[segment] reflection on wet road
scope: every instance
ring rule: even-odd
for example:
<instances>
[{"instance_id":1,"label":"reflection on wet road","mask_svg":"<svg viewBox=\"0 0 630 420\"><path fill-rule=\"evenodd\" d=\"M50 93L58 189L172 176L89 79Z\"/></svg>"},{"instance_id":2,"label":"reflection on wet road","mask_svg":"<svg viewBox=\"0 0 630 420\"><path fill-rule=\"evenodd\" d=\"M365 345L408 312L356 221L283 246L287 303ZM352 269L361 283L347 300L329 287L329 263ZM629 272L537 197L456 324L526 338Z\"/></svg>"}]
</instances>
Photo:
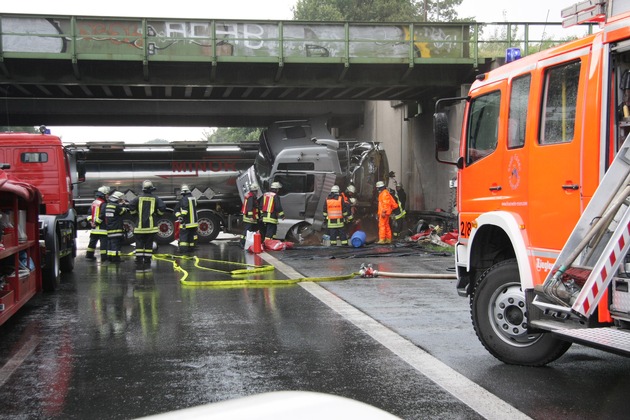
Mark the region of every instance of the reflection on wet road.
<instances>
[{"instance_id":1,"label":"reflection on wet road","mask_svg":"<svg viewBox=\"0 0 630 420\"><path fill-rule=\"evenodd\" d=\"M65 277L60 290L37 298L17 317L1 328L0 354L3 361L23 359L19 367L9 374L0 390L3 415L33 418L132 418L265 392L281 390L301 390L323 392L363 401L404 418L423 417L476 417L474 412L340 316L299 286L291 285L268 287L204 287L181 284L182 272L174 269L170 261L154 260L150 271L136 271L131 257L119 265L89 261L78 257L74 272ZM259 256L246 253L231 240L201 246L196 255L219 262L215 264L202 263L209 270L196 268L192 260L181 258L178 263L187 271L188 281L203 282L229 279L234 266L220 261L265 265ZM281 271L275 270L255 275L264 279L287 279ZM349 268L326 263L326 272L342 270L345 275ZM162 246L158 252L168 254L175 251L173 246ZM424 393L409 395L410 390L420 390Z\"/></svg>"}]
</instances>

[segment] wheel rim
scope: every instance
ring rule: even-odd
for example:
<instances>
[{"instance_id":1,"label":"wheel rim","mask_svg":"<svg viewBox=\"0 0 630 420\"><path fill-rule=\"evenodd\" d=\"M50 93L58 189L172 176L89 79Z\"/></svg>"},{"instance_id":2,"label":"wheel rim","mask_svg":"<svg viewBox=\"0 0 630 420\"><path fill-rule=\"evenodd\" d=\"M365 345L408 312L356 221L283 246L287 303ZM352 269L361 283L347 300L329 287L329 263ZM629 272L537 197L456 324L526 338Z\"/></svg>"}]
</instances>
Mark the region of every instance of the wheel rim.
<instances>
[{"instance_id":1,"label":"wheel rim","mask_svg":"<svg viewBox=\"0 0 630 420\"><path fill-rule=\"evenodd\" d=\"M498 337L513 346L517 346L524 347L532 344L538 340L541 336L540 334L529 334L527 331L527 307L524 294L521 289L519 283L513 283L496 290L491 299L491 303L489 306L489 315L492 327Z\"/></svg>"},{"instance_id":2,"label":"wheel rim","mask_svg":"<svg viewBox=\"0 0 630 420\"><path fill-rule=\"evenodd\" d=\"M171 237L174 233L174 224L171 222L167 220L160 220L158 223L158 236L159 236L163 238L167 238Z\"/></svg>"},{"instance_id":3,"label":"wheel rim","mask_svg":"<svg viewBox=\"0 0 630 420\"><path fill-rule=\"evenodd\" d=\"M216 227L214 225L213 221L208 218L200 218L198 221L198 235L203 238L209 237Z\"/></svg>"}]
</instances>

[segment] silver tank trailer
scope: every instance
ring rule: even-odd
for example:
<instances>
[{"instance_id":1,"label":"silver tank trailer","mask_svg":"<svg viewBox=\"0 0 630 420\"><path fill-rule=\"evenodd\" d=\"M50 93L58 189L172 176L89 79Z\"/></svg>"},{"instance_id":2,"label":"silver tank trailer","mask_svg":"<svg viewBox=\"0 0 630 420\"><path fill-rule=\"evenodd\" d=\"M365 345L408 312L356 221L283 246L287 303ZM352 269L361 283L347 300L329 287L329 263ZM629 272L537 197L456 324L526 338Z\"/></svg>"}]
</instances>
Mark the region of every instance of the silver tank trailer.
<instances>
[{"instance_id":1,"label":"silver tank trailer","mask_svg":"<svg viewBox=\"0 0 630 420\"><path fill-rule=\"evenodd\" d=\"M198 201L200 222L199 235L200 242L208 242L215 238L221 230L228 230L240 212L241 202L235 179L253 163L258 152L258 143L229 144L208 146L207 142L178 142L178 143L147 145L126 145L122 143L96 143L74 146L83 149L83 162L85 170L85 180L75 188L75 204L80 217L80 227L87 227L85 220L97 189L104 185L124 193L126 200L130 201L141 192L141 185L144 180L151 180L156 189L153 193L165 201L169 211L159 222L158 243L170 243L174 238L174 215L172 211L181 197L178 192L183 184L187 184ZM127 223L128 234L127 242L133 242L132 232L134 221L130 219Z\"/></svg>"}]
</instances>

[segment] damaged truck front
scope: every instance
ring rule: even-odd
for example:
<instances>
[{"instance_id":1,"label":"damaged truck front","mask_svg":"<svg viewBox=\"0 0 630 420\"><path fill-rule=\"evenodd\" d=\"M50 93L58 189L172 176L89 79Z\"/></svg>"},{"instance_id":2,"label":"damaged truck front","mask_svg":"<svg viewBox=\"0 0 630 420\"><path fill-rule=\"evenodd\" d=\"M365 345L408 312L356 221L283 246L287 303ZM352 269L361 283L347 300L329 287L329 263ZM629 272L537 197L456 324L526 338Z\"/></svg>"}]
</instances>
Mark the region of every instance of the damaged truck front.
<instances>
[{"instance_id":1,"label":"damaged truck front","mask_svg":"<svg viewBox=\"0 0 630 420\"><path fill-rule=\"evenodd\" d=\"M237 184L242 199L250 184L257 183L261 188L259 195L269 190L271 183L276 181L281 183L283 187L280 194L286 219L279 221L277 238L300 242L312 238L318 238L323 225L323 207L332 185L338 185L343 192L348 185L354 185L356 189L356 197L355 229L359 228L369 233L377 230L374 216L376 199L375 183L380 180L387 182L389 170L386 154L380 143L351 140L334 139L323 117L309 120L280 121L273 124L261 134L258 155L253 166L237 178Z\"/></svg>"}]
</instances>

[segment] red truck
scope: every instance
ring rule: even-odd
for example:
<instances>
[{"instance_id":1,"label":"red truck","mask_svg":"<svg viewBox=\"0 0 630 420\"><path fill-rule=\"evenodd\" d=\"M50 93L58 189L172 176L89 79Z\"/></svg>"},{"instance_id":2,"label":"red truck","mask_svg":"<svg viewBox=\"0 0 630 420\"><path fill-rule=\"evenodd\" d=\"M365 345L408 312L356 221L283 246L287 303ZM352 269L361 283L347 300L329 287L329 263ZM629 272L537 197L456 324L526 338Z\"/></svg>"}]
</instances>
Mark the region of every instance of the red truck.
<instances>
[{"instance_id":1,"label":"red truck","mask_svg":"<svg viewBox=\"0 0 630 420\"><path fill-rule=\"evenodd\" d=\"M42 283L40 259L40 249L38 229L38 208L41 201L41 193L31 185L10 178L4 170L0 170L0 222L2 226L0 233L0 325L4 323L38 292L42 289Z\"/></svg>"},{"instance_id":2,"label":"red truck","mask_svg":"<svg viewBox=\"0 0 630 420\"><path fill-rule=\"evenodd\" d=\"M59 285L61 272L71 272L74 267L74 259L76 255L77 217L74 205L73 190L79 180L80 162L77 166L76 151L70 147L64 147L60 138L47 134L47 130L42 126L41 134L23 133L0 133L0 161L10 179L17 179L34 187L41 192L42 200L39 210L39 238L45 246L45 251L42 257L42 285L44 290L52 291Z\"/></svg>"}]
</instances>

